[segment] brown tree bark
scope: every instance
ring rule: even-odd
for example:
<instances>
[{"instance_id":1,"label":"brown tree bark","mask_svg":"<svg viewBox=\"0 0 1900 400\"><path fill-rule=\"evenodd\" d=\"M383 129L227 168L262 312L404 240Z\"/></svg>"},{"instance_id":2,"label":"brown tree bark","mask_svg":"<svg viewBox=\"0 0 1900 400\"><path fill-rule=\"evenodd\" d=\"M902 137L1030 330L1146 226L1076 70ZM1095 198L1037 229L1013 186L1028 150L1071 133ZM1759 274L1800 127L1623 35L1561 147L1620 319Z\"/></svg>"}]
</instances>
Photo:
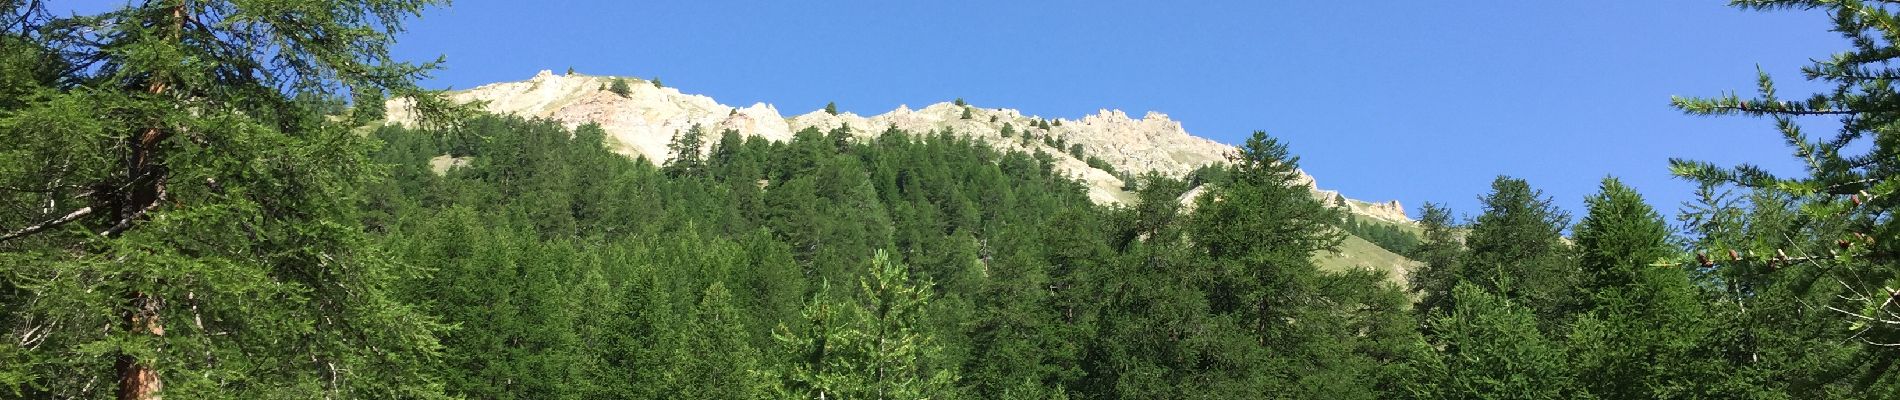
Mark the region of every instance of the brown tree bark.
<instances>
[{"instance_id":1,"label":"brown tree bark","mask_svg":"<svg viewBox=\"0 0 1900 400\"><path fill-rule=\"evenodd\" d=\"M140 360L130 354L121 354L115 366L119 377L118 400L159 400L163 385L157 372L149 360ZM128 299L132 308L126 312L124 319L125 329L136 334L147 334L157 337L163 336L165 332L158 315L160 307L159 300L141 292L132 292Z\"/></svg>"},{"instance_id":2,"label":"brown tree bark","mask_svg":"<svg viewBox=\"0 0 1900 400\"><path fill-rule=\"evenodd\" d=\"M114 223L103 234L113 238L128 229L163 200L165 193L165 173L155 150L172 132L160 126L152 126L135 133L127 142L131 151L127 161L126 175L127 189L123 194ZM152 359L141 359L130 354L121 354L115 366L118 374L118 400L160 400L163 384ZM160 317L161 300L147 293L135 290L125 295L128 307L124 317L124 328L128 334L161 337L166 333ZM182 42L188 0L172 0L168 24L173 28L169 40ZM154 74L146 86L147 93L156 96L164 94L170 86L162 74Z\"/></svg>"}]
</instances>

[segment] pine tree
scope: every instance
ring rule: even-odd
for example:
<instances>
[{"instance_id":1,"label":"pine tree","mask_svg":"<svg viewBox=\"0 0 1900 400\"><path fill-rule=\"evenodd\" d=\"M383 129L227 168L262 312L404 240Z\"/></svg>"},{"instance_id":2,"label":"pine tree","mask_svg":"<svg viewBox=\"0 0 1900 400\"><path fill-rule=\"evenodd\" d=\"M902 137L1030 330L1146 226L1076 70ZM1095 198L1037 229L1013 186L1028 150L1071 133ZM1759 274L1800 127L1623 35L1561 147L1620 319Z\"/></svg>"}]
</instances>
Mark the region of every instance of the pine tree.
<instances>
[{"instance_id":1,"label":"pine tree","mask_svg":"<svg viewBox=\"0 0 1900 400\"><path fill-rule=\"evenodd\" d=\"M973 112L971 107L964 107L959 119L968 120L973 118Z\"/></svg>"},{"instance_id":2,"label":"pine tree","mask_svg":"<svg viewBox=\"0 0 1900 400\"><path fill-rule=\"evenodd\" d=\"M279 2L193 1L135 2L96 16L53 16L34 2L5 2L8 22L0 33L0 81L33 94L0 99L0 140L9 144L0 160L0 185L27 191L0 190L0 203L46 205L0 211L0 288L23 288L2 305L8 337L39 339L17 359L1 361L0 376L27 376L24 398L99 398L113 389L123 399L202 398L432 397L441 393L430 367L437 327L433 320L394 298L388 285L415 270L394 264L367 245L357 221L358 189L372 183L377 170L367 158L371 139L351 132L347 116L323 114L346 93L378 91L415 99L425 115L442 116L440 98L422 95L412 81L431 66L392 62L387 48L404 21L437 2L424 0L371 1L298 0Z\"/></svg>"},{"instance_id":3,"label":"pine tree","mask_svg":"<svg viewBox=\"0 0 1900 400\"><path fill-rule=\"evenodd\" d=\"M823 111L830 115L838 115L839 111L835 102L828 102Z\"/></svg>"}]
</instances>

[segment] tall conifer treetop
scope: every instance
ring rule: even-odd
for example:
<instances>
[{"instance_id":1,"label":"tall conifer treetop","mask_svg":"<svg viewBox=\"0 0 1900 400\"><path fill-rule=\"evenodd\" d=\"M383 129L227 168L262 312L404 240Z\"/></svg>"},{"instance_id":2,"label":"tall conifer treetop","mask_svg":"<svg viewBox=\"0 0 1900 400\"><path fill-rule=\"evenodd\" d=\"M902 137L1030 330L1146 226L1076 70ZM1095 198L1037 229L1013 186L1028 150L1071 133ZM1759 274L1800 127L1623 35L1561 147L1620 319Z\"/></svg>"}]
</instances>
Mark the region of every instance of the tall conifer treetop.
<instances>
[{"instance_id":1,"label":"tall conifer treetop","mask_svg":"<svg viewBox=\"0 0 1900 400\"><path fill-rule=\"evenodd\" d=\"M417 99L420 110L442 110L444 105L412 83L433 66L392 61L387 48L403 23L436 0L302 0L266 1L147 0L95 15L59 16L46 12L38 1L7 1L0 22L4 78L12 95L0 104L0 172L0 203L41 205L0 211L0 264L10 265L0 278L21 289L13 332L44 339L25 360L8 360L1 369L29 371L36 379L26 397L95 397L114 390L121 399L241 397L431 397L433 383L414 374L435 348L430 319L389 297L385 289L399 271L373 252L360 250L361 230L352 225L360 199L354 190L375 177L367 139L350 131L339 106L349 94L392 93ZM236 375L253 385L225 387Z\"/></svg>"}]
</instances>

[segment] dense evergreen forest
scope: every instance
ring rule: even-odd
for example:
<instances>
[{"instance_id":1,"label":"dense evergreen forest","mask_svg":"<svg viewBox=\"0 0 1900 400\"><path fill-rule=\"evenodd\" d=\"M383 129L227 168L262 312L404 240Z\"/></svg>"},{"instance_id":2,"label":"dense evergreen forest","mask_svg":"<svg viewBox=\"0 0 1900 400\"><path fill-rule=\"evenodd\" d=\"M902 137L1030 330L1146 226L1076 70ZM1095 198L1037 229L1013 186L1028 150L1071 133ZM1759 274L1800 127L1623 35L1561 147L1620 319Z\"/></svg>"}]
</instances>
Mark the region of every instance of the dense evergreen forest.
<instances>
[{"instance_id":1,"label":"dense evergreen forest","mask_svg":"<svg viewBox=\"0 0 1900 400\"><path fill-rule=\"evenodd\" d=\"M1130 206L1099 206L1045 154L1003 151L952 132L887 131L869 138L807 129L782 143L695 127L672 139L673 158L660 165L612 152L601 128L473 113L413 84L433 66L390 61L385 47L432 0L139 1L100 16L56 16L36 1L0 3L0 399L343 398L587 399L630 398L1015 399L1306 398L1900 398L1900 234L1889 211L1900 188L1894 59L1900 24L1888 5L1850 1L1746 1L1742 8L1819 10L1832 16L1855 48L1809 66L1806 77L1839 89L1785 101L1764 74L1757 97L1675 98L1684 113L1770 118L1808 168L1801 177L1674 159L1674 172L1701 185L1697 202L1668 217L1616 179L1606 179L1575 219L1527 181L1499 176L1471 216L1426 204L1417 232L1353 219L1303 186L1289 145L1255 131L1230 162L1184 176L1140 176ZM1378 268L1323 269L1314 261L1349 235L1358 235L1421 262L1397 285ZM416 127L383 126L380 99L413 98L426 119ZM1803 130L1802 118L1839 119L1843 128L1816 139ZM1197 186L1208 191L1185 205L1180 197Z\"/></svg>"}]
</instances>

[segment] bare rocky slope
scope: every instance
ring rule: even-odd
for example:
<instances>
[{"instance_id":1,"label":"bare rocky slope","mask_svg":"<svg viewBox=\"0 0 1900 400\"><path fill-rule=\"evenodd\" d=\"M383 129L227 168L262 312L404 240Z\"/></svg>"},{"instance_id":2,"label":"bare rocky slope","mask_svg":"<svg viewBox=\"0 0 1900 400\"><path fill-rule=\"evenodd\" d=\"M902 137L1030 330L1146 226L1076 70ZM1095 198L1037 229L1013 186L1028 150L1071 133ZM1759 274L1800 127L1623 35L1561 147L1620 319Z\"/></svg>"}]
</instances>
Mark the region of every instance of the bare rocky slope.
<instances>
[{"instance_id":1,"label":"bare rocky slope","mask_svg":"<svg viewBox=\"0 0 1900 400\"><path fill-rule=\"evenodd\" d=\"M1104 204L1120 204L1133 197L1122 190L1122 176L1091 166L1084 160L1094 156L1126 176L1155 172L1178 177L1203 166L1224 161L1235 147L1190 134L1165 114L1149 112L1137 119L1119 110L1105 110L1078 118L1046 118L1004 108L988 108L942 102L914 109L904 106L883 114L867 116L844 112L834 115L821 110L785 117L773 105L760 103L740 108L722 104L707 96L686 93L636 78L556 74L545 70L526 81L495 83L450 93L451 99L461 102L482 102L488 112L554 120L571 128L588 123L598 123L609 135L610 146L620 153L661 163L670 158L667 145L677 133L699 124L711 135L728 129L773 140L788 140L795 132L812 126L825 131L846 125L855 136L868 138L892 128L915 132L951 131L955 134L980 139L1001 150L1044 151L1054 156L1060 169L1089 184L1091 199ZM1412 224L1397 201L1369 202L1346 198L1337 192L1319 189L1314 179L1303 174L1304 181L1322 201L1345 205L1353 214L1395 224ZM1369 245L1351 249L1341 257L1377 263L1405 263L1403 258ZM1082 158L1071 156L1068 149L1049 148L1042 140L1022 141L1022 132L1082 145ZM414 115L403 100L392 100L387 104L389 122L410 123ZM623 95L609 90L615 80L625 80L629 90ZM1005 125L1018 133L1013 137L1003 137ZM1049 129L1037 128L1039 121L1048 121Z\"/></svg>"}]
</instances>

